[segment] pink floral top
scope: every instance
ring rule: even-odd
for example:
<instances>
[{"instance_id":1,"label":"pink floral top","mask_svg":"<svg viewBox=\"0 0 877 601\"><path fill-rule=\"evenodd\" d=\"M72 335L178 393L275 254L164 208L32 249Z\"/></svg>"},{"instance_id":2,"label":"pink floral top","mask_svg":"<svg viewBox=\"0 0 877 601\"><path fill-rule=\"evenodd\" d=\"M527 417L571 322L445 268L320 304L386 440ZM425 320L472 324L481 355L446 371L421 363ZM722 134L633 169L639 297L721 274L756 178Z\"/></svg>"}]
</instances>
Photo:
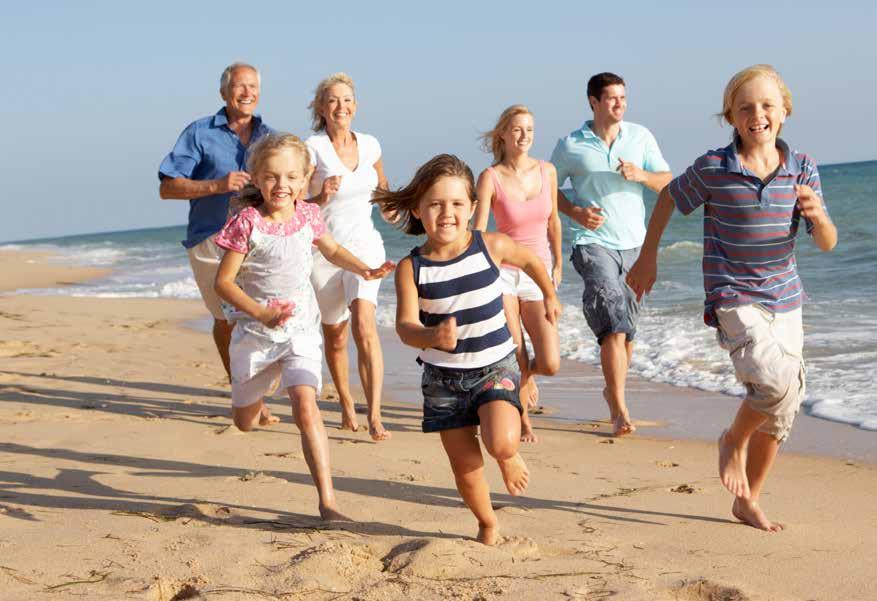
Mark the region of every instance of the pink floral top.
<instances>
[{"instance_id":1,"label":"pink floral top","mask_svg":"<svg viewBox=\"0 0 877 601\"><path fill-rule=\"evenodd\" d=\"M302 201L297 201L295 215L288 223L276 223L265 219L256 207L247 207L230 219L215 239L217 245L225 249L246 254L235 281L247 295L260 304L266 305L272 301L294 301L295 308L292 318L277 328L268 328L252 317L227 304L223 306L227 319L237 323L236 329L272 343L296 340L300 342L315 341L319 350L319 311L310 281L313 261L312 247L314 242L327 231L318 206Z\"/></svg>"}]
</instances>

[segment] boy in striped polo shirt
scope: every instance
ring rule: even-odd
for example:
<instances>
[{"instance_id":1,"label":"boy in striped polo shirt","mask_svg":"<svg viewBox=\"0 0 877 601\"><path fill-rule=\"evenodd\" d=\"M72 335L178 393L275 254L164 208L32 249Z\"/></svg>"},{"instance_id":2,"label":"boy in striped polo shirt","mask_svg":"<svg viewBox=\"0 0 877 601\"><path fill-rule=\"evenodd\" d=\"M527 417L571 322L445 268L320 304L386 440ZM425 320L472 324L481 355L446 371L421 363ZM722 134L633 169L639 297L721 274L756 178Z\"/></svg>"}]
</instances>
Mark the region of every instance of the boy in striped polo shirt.
<instances>
[{"instance_id":1,"label":"boy in striped polo shirt","mask_svg":"<svg viewBox=\"0 0 877 601\"><path fill-rule=\"evenodd\" d=\"M784 119L792 113L791 94L779 75L770 65L755 65L736 74L725 88L722 116L734 129L734 141L725 148L707 152L662 191L652 214L640 258L630 271L627 282L639 296L650 291L656 278L658 244L675 207L685 215L704 206L704 237L703 270L706 295L704 321L716 329L720 346L729 352L737 377L746 388L745 398L733 422L719 439L719 473L723 484L734 494L733 515L751 526L776 533L782 526L769 520L759 506L760 492L781 444L787 437L804 394L803 341L801 310L803 291L797 272L794 245L801 218L817 246L825 252L836 246L837 232L825 209L816 163L808 156L791 150L779 136Z\"/></svg>"}]
</instances>

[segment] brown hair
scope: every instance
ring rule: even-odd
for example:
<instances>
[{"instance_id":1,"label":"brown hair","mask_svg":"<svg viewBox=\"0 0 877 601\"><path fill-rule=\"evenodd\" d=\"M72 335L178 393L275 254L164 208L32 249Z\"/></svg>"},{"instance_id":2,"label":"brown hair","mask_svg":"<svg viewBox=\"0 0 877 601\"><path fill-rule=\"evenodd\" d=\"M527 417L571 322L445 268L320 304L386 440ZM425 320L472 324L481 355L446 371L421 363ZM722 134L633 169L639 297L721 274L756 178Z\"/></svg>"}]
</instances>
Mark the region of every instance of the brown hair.
<instances>
[{"instance_id":1,"label":"brown hair","mask_svg":"<svg viewBox=\"0 0 877 601\"><path fill-rule=\"evenodd\" d=\"M793 107L791 93L780 75L773 66L766 64L757 64L746 68L735 74L727 84L723 96L722 111L716 115L719 119L723 119L734 128L732 120L733 104L740 87L758 77L764 77L772 80L777 84L787 116L791 116Z\"/></svg>"},{"instance_id":2,"label":"brown hair","mask_svg":"<svg viewBox=\"0 0 877 601\"><path fill-rule=\"evenodd\" d=\"M311 111L312 115L312 131L319 132L324 130L326 126L326 119L320 114L320 110L323 103L325 94L331 86L339 83L347 85L351 90L355 96L355 90L353 81L345 72L338 72L328 76L320 82L315 90L314 97L308 107Z\"/></svg>"},{"instance_id":3,"label":"brown hair","mask_svg":"<svg viewBox=\"0 0 877 601\"><path fill-rule=\"evenodd\" d=\"M305 176L309 175L312 169L309 151L301 139L290 133L277 132L262 137L250 148L247 160L247 171L252 177L254 181L248 184L235 196L231 200L231 212L236 213L247 206L258 206L265 202L255 181L266 158L270 155L283 150L292 150L300 158Z\"/></svg>"},{"instance_id":4,"label":"brown hair","mask_svg":"<svg viewBox=\"0 0 877 601\"><path fill-rule=\"evenodd\" d=\"M483 148L485 152L492 152L494 159L494 164L500 164L505 157L505 151L502 137L514 117L520 114L528 114L532 116L532 112L524 104L515 104L507 108L501 113L493 129L485 132L479 136Z\"/></svg>"},{"instance_id":5,"label":"brown hair","mask_svg":"<svg viewBox=\"0 0 877 601\"><path fill-rule=\"evenodd\" d=\"M420 220L412 214L412 210L416 209L420 199L439 178L446 177L459 177L465 182L468 195L472 202L476 202L474 192L475 186L473 174L468 165L456 156L449 154L440 154L429 160L418 169L413 178L406 186L395 191L378 189L374 192L371 202L379 206L380 210L386 215L397 215L398 219L395 224L397 228L410 235L419 235L424 234L425 230Z\"/></svg>"},{"instance_id":6,"label":"brown hair","mask_svg":"<svg viewBox=\"0 0 877 601\"><path fill-rule=\"evenodd\" d=\"M587 85L587 95L590 103L590 98L592 97L599 101L605 88L614 85L626 85L623 78L611 72L604 72L595 75L590 78Z\"/></svg>"}]
</instances>

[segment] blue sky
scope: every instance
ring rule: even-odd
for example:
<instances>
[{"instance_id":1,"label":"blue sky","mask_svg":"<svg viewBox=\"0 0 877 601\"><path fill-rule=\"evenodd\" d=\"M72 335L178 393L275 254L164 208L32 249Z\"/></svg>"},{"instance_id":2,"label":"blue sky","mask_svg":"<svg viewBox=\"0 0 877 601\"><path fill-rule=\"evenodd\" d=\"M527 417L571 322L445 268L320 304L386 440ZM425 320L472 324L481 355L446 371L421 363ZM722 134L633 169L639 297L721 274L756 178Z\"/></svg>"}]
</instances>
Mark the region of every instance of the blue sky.
<instances>
[{"instance_id":1,"label":"blue sky","mask_svg":"<svg viewBox=\"0 0 877 601\"><path fill-rule=\"evenodd\" d=\"M227 63L244 59L260 67L263 75L261 113L272 126L305 136L310 122L306 107L319 79L341 69L355 78L359 104L355 128L376 135L383 145L385 169L392 186L402 185L420 163L439 152L459 153L477 172L489 163L475 141L479 132L489 128L504 107L519 102L529 105L537 119L533 155L547 158L557 138L580 125L591 114L585 101L585 83L591 74L608 69L628 81L628 119L650 127L675 173L705 150L726 144L730 134L712 115L720 109L723 86L735 71L759 61L776 65L794 94L795 110L783 133L793 146L826 163L876 159L877 120L874 116L877 10L868 2L742 2L709 8L702 2L478 2L439 2L148 2L59 2L4 3L0 13L4 84L0 93L0 118L5 126L0 171L5 218L0 225L0 241L180 224L186 221L187 202L158 199L156 169L186 123L219 109L218 76Z\"/></svg>"}]
</instances>

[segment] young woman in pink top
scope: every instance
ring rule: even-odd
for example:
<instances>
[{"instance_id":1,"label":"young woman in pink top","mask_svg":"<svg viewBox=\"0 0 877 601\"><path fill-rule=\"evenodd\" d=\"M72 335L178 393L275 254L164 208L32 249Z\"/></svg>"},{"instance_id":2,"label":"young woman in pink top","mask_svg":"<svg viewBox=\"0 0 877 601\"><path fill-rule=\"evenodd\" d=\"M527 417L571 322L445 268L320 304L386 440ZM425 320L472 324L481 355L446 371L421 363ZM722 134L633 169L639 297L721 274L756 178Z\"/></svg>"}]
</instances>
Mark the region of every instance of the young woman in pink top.
<instances>
[{"instance_id":1,"label":"young woman in pink top","mask_svg":"<svg viewBox=\"0 0 877 601\"><path fill-rule=\"evenodd\" d=\"M553 164L527 156L533 141L534 125L533 115L525 105L513 105L504 110L493 129L482 136L484 149L494 154L494 164L479 175L476 192L478 201L474 217L474 229L485 231L492 208L497 230L536 253L552 276L555 286L560 284L562 273L561 248L562 232L557 210L557 178ZM509 328L518 347L517 355L521 371L521 401L524 408L521 439L526 442L537 442L526 409L538 405L538 392L533 375L554 375L559 368L559 345L556 327L545 319L541 291L528 276L516 268L503 264L501 271L504 304ZM521 328L522 320L533 346L534 356L530 361Z\"/></svg>"}]
</instances>

